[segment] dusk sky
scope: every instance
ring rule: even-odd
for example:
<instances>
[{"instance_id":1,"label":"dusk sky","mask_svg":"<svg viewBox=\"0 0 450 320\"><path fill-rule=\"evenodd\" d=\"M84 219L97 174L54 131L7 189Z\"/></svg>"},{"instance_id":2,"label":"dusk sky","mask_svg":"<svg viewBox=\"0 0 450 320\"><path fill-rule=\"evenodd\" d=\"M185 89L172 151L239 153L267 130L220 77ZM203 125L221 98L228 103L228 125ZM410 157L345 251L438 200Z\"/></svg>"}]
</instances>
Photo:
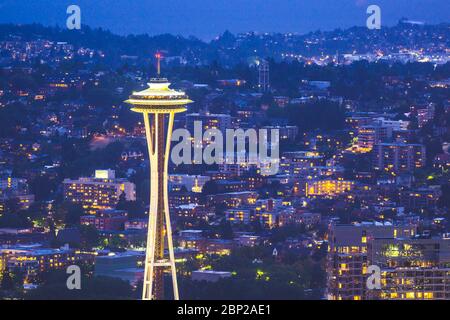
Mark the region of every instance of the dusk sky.
<instances>
[{"instance_id":1,"label":"dusk sky","mask_svg":"<svg viewBox=\"0 0 450 320\"><path fill-rule=\"evenodd\" d=\"M402 17L431 23L450 22L450 0L315 0L311 1L301 0L167 0L163 1L147 0L23 0L0 0L0 23L39 23L64 26L67 17L66 8L73 3L79 5L82 13L82 23L94 27L102 27L119 34L140 33L158 34L165 33L180 34L186 36L191 35L208 40L229 29L233 33L250 31L269 32L293 32L304 33L320 29L329 30L339 27L348 27L356 25L364 25L367 17L366 10L369 4L376 4L381 7L382 25L393 25Z\"/></svg>"}]
</instances>

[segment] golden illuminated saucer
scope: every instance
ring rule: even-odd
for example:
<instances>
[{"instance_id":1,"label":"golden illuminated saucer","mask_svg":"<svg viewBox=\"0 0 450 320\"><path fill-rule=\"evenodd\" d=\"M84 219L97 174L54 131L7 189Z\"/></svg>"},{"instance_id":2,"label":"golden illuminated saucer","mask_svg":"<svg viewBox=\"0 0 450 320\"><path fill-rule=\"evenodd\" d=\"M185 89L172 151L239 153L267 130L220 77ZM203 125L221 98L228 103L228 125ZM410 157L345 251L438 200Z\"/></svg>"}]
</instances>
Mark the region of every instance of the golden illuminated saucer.
<instances>
[{"instance_id":1,"label":"golden illuminated saucer","mask_svg":"<svg viewBox=\"0 0 450 320\"><path fill-rule=\"evenodd\" d=\"M132 111L143 113L177 113L186 111L185 105L194 102L188 98L184 92L174 90L169 88L170 84L166 78L154 78L148 83L149 87L143 91L133 92L131 96L125 102L133 105Z\"/></svg>"}]
</instances>

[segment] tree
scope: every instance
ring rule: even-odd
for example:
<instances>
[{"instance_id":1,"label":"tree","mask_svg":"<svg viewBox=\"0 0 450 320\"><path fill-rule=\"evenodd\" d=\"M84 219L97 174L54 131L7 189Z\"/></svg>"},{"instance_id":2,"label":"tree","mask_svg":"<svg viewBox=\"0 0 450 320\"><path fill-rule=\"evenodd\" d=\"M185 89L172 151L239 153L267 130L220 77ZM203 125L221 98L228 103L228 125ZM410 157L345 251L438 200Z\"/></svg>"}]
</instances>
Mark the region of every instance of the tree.
<instances>
[{"instance_id":1,"label":"tree","mask_svg":"<svg viewBox=\"0 0 450 320\"><path fill-rule=\"evenodd\" d=\"M36 289L29 292L25 295L25 299L34 300L109 300L116 299L125 300L133 297L133 291L129 283L120 279L116 278L100 276L96 277L90 277L85 274L82 275L81 284L82 290L69 290L66 285L67 275L64 271L58 270L50 272L43 277L41 285Z\"/></svg>"},{"instance_id":2,"label":"tree","mask_svg":"<svg viewBox=\"0 0 450 320\"><path fill-rule=\"evenodd\" d=\"M112 236L108 243L108 247L110 248L117 249L121 249L127 246L127 241L119 235L116 234Z\"/></svg>"},{"instance_id":3,"label":"tree","mask_svg":"<svg viewBox=\"0 0 450 320\"><path fill-rule=\"evenodd\" d=\"M125 195L126 194L122 193L119 198L119 200L116 206L117 211L118 210L123 210L127 212L130 219L131 218L141 218L145 217L145 206L143 202L139 200L134 201L130 201L126 200Z\"/></svg>"},{"instance_id":4,"label":"tree","mask_svg":"<svg viewBox=\"0 0 450 320\"><path fill-rule=\"evenodd\" d=\"M217 184L216 181L212 180L208 181L203 185L201 196L200 199L202 204L206 204L208 197L206 197L210 195L217 194L219 191L219 189Z\"/></svg>"},{"instance_id":5,"label":"tree","mask_svg":"<svg viewBox=\"0 0 450 320\"><path fill-rule=\"evenodd\" d=\"M80 220L80 218L84 213L82 206L78 204L76 204L69 202L62 202L64 203L57 204L55 209L54 216L54 220L69 225L75 225L79 224Z\"/></svg>"},{"instance_id":6,"label":"tree","mask_svg":"<svg viewBox=\"0 0 450 320\"><path fill-rule=\"evenodd\" d=\"M223 219L220 224L218 230L218 232L221 238L224 239L229 239L227 240L233 239L233 231L230 222Z\"/></svg>"},{"instance_id":7,"label":"tree","mask_svg":"<svg viewBox=\"0 0 450 320\"><path fill-rule=\"evenodd\" d=\"M208 180L203 186L202 191L202 195L205 196L215 194L219 193L218 192L218 187L217 183L213 180Z\"/></svg>"},{"instance_id":8,"label":"tree","mask_svg":"<svg viewBox=\"0 0 450 320\"><path fill-rule=\"evenodd\" d=\"M6 201L4 205L4 210L11 213L18 213L20 210L20 202L18 198L11 198L7 200Z\"/></svg>"},{"instance_id":9,"label":"tree","mask_svg":"<svg viewBox=\"0 0 450 320\"><path fill-rule=\"evenodd\" d=\"M9 213L4 213L0 218L0 227L3 228L27 228L31 226L31 224L24 215L23 215L19 213L13 213L7 212Z\"/></svg>"},{"instance_id":10,"label":"tree","mask_svg":"<svg viewBox=\"0 0 450 320\"><path fill-rule=\"evenodd\" d=\"M442 194L438 201L438 206L441 207L450 208L450 184L443 184L441 187Z\"/></svg>"},{"instance_id":11,"label":"tree","mask_svg":"<svg viewBox=\"0 0 450 320\"><path fill-rule=\"evenodd\" d=\"M88 225L80 225L79 227L81 239L81 244L82 248L86 249L90 249L99 245L99 234L97 230L94 226Z\"/></svg>"},{"instance_id":12,"label":"tree","mask_svg":"<svg viewBox=\"0 0 450 320\"><path fill-rule=\"evenodd\" d=\"M290 123L299 127L300 131L309 131L319 129L327 131L328 130L338 130L343 128L345 123L345 111L342 107L335 103L319 101L320 102L310 103L299 105L288 105L285 109L284 117L289 119Z\"/></svg>"},{"instance_id":13,"label":"tree","mask_svg":"<svg viewBox=\"0 0 450 320\"><path fill-rule=\"evenodd\" d=\"M36 177L30 182L31 192L35 195L36 201L39 201L48 200L51 194L56 187L56 185L55 181L51 179L48 175L40 175Z\"/></svg>"},{"instance_id":14,"label":"tree","mask_svg":"<svg viewBox=\"0 0 450 320\"><path fill-rule=\"evenodd\" d=\"M3 290L9 291L14 289L14 282L9 272L5 271L4 271L2 275L2 277L0 287Z\"/></svg>"}]
</instances>

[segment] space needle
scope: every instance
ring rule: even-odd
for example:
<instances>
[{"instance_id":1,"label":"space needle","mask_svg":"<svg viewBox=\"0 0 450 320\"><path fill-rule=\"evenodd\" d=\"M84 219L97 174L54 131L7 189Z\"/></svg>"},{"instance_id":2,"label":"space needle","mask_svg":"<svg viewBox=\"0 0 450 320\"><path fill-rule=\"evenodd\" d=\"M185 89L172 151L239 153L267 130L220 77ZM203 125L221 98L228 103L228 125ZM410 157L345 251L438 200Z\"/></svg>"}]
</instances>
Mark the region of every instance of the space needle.
<instances>
[{"instance_id":1,"label":"space needle","mask_svg":"<svg viewBox=\"0 0 450 320\"><path fill-rule=\"evenodd\" d=\"M170 270L172 278L174 300L179 300L174 252L168 202L168 168L170 152L170 146L175 114L186 111L186 105L193 102L188 98L184 92L174 90L169 88L170 84L166 78L161 77L160 70L161 53L155 55L157 62L157 77L150 79L147 89L132 94L125 102L132 105L131 111L142 113L144 120L150 163L150 205L146 252L142 300L164 300L164 272ZM165 241L167 237L167 243L168 255L165 254Z\"/></svg>"}]
</instances>

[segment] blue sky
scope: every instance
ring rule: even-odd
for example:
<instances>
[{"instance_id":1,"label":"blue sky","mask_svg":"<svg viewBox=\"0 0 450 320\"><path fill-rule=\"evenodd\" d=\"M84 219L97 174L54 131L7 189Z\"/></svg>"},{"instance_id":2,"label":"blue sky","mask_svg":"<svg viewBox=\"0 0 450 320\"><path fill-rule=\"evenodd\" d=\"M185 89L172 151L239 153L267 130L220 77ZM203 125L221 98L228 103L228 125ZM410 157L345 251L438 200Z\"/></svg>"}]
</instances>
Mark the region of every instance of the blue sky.
<instances>
[{"instance_id":1,"label":"blue sky","mask_svg":"<svg viewBox=\"0 0 450 320\"><path fill-rule=\"evenodd\" d=\"M249 31L270 32L296 32L303 33L319 29L326 30L357 25L364 25L367 17L366 8L371 4L379 4L382 14L382 25L393 25L402 17L429 23L450 22L450 0L158 0L0 0L0 23L29 23L36 22L48 25L56 25L64 26L67 17L66 8L73 3L79 5L82 13L82 23L95 27L102 27L119 34L140 33L158 34L167 33L196 36L203 39L210 39L228 29L233 33Z\"/></svg>"}]
</instances>

